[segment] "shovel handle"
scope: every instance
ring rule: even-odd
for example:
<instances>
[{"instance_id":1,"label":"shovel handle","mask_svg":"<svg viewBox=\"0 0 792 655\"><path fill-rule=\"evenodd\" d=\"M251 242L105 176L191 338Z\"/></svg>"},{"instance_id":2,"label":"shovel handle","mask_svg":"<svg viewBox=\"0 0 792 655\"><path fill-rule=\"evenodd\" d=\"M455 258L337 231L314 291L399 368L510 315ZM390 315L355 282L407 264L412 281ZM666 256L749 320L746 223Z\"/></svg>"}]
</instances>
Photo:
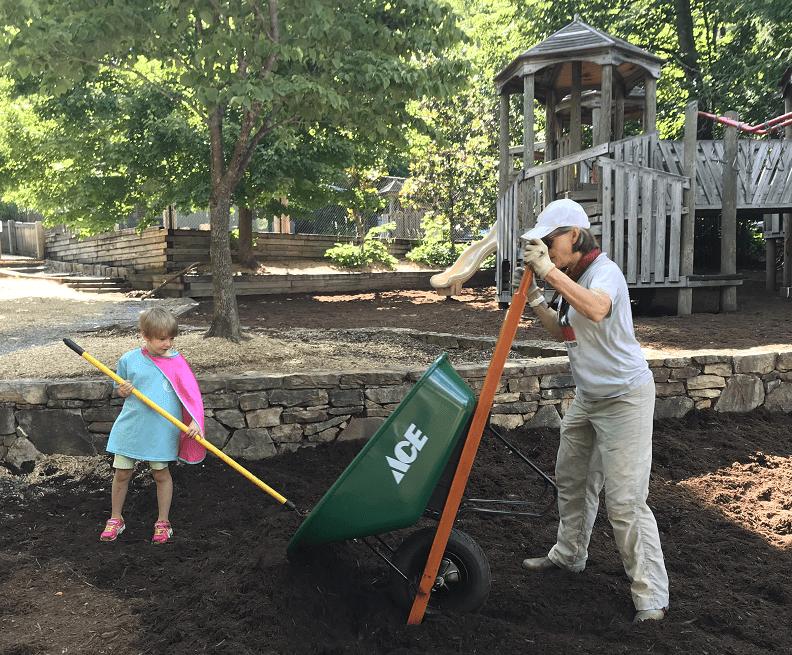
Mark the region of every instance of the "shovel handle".
<instances>
[{"instance_id":1,"label":"shovel handle","mask_svg":"<svg viewBox=\"0 0 792 655\"><path fill-rule=\"evenodd\" d=\"M196 437L196 441L200 442L204 447L240 473L288 508L297 511L296 506L290 501L273 489L212 444L202 437ZM70 339L64 338L64 344L119 384L126 382L113 371L97 360ZM175 425L183 432L187 432L189 427L133 387L132 394L134 395L152 409Z\"/></svg>"}]
</instances>

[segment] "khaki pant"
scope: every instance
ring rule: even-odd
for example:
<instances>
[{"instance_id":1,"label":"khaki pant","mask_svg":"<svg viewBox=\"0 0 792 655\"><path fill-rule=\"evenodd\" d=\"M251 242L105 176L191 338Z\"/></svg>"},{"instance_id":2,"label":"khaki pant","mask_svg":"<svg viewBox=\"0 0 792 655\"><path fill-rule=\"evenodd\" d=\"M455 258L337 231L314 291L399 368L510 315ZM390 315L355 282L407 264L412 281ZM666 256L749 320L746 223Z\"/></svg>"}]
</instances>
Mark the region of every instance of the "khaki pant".
<instances>
[{"instance_id":1,"label":"khaki pant","mask_svg":"<svg viewBox=\"0 0 792 655\"><path fill-rule=\"evenodd\" d=\"M588 556L587 550L598 508L600 491L604 488L609 521L629 580L636 610L667 608L669 601L669 588L656 521L646 502L652 458L652 436L655 395L654 381L650 382L619 397L588 402L577 395L562 421L560 445L556 465L556 479L560 520L556 544L547 556L559 567L575 572L584 570Z\"/></svg>"}]
</instances>

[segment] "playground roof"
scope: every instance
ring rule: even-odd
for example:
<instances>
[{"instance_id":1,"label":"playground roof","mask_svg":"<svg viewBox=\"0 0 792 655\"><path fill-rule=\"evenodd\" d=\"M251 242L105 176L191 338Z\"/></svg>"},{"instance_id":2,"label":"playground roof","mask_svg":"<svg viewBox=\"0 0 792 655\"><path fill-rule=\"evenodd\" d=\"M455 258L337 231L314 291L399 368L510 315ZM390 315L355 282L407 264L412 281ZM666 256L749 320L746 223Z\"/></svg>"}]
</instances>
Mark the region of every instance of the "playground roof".
<instances>
[{"instance_id":1,"label":"playground roof","mask_svg":"<svg viewBox=\"0 0 792 655\"><path fill-rule=\"evenodd\" d=\"M571 23L521 54L499 73L494 80L500 93L523 93L523 77L535 73L535 96L541 102L545 101L547 90L555 90L559 100L571 92L571 61L581 61L583 70L582 90L598 90L601 86L601 70L604 65L614 65L614 80L623 84L628 92L648 75L658 79L664 60L628 42L605 33L579 20L576 16Z\"/></svg>"}]
</instances>

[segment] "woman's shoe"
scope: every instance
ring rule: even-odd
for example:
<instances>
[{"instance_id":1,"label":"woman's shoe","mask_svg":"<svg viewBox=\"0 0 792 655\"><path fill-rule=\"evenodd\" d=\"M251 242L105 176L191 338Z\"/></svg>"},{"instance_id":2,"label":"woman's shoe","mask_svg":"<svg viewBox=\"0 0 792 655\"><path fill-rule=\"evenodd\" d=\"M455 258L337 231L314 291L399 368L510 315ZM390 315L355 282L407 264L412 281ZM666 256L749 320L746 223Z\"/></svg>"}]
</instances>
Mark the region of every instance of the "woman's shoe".
<instances>
[{"instance_id":1,"label":"woman's shoe","mask_svg":"<svg viewBox=\"0 0 792 655\"><path fill-rule=\"evenodd\" d=\"M558 566L545 556L540 558L531 558L523 560L522 567L527 570L533 572L546 572L559 570Z\"/></svg>"}]
</instances>

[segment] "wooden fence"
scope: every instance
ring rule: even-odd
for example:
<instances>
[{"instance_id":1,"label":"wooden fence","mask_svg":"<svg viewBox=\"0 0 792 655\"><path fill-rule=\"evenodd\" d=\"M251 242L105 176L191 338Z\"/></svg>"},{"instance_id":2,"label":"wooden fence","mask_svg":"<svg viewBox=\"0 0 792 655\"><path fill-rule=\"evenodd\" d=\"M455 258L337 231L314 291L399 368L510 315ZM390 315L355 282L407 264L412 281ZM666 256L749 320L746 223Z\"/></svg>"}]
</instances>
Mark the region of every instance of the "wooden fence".
<instances>
[{"instance_id":1,"label":"wooden fence","mask_svg":"<svg viewBox=\"0 0 792 655\"><path fill-rule=\"evenodd\" d=\"M175 273L196 262L208 264L210 260L210 231L202 230L149 228L139 234L134 228L96 235L81 240L62 225L45 231L45 258L65 263L75 270L92 274L125 278L137 289L151 289ZM336 243L354 241L354 238L323 235L299 235L268 233L254 233L254 254L261 263L289 260L322 260L325 252ZM395 239L388 242L388 251L400 259L418 243L407 239ZM232 258L236 259L236 250L232 247Z\"/></svg>"},{"instance_id":2,"label":"wooden fence","mask_svg":"<svg viewBox=\"0 0 792 655\"><path fill-rule=\"evenodd\" d=\"M0 250L9 255L15 255L43 259L45 252L44 229L41 222L20 222L9 220L0 224Z\"/></svg>"},{"instance_id":3,"label":"wooden fence","mask_svg":"<svg viewBox=\"0 0 792 655\"><path fill-rule=\"evenodd\" d=\"M690 187L688 178L601 157L596 160L602 171L602 194L601 241L603 249L624 273L629 285L650 284L654 286L680 286L681 228L683 209L682 205L683 189Z\"/></svg>"},{"instance_id":4,"label":"wooden fence","mask_svg":"<svg viewBox=\"0 0 792 655\"><path fill-rule=\"evenodd\" d=\"M737 210L753 210L759 213L785 212L792 206L792 143L786 140L768 139L740 139L738 143L737 157L732 163L737 172ZM697 159L696 210L719 212L722 207L722 187L724 160L724 140L697 142ZM657 167L674 174L681 175L684 156L684 141L659 141Z\"/></svg>"}]
</instances>

